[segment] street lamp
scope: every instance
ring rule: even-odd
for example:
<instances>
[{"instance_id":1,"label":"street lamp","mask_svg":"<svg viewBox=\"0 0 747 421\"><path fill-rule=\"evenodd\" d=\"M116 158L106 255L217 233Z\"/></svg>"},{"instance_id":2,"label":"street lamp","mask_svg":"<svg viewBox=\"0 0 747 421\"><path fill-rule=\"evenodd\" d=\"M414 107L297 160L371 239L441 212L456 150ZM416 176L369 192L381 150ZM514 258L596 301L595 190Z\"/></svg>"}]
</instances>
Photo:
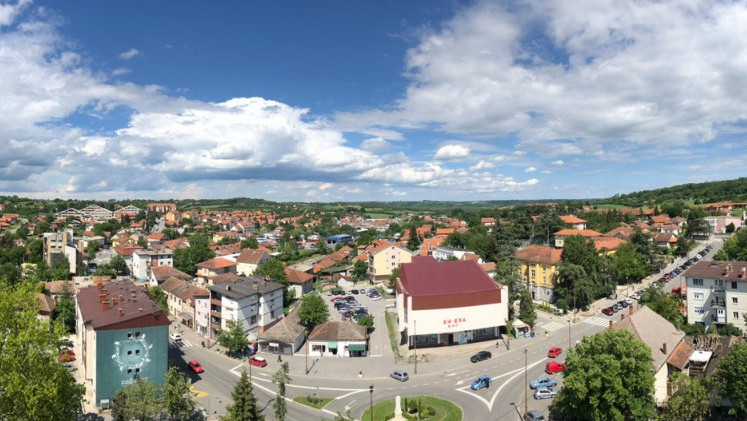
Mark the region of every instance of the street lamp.
<instances>
[{"instance_id":1,"label":"street lamp","mask_svg":"<svg viewBox=\"0 0 747 421\"><path fill-rule=\"evenodd\" d=\"M370 396L370 421L373 421L373 400L372 395L373 397L374 386L372 385L369 386Z\"/></svg>"},{"instance_id":2,"label":"street lamp","mask_svg":"<svg viewBox=\"0 0 747 421\"><path fill-rule=\"evenodd\" d=\"M524 352L524 360L525 364L524 368L525 386L524 392L525 396L524 414L524 418L528 412L528 394L527 390L528 386L527 369L527 355L528 351L525 347Z\"/></svg>"},{"instance_id":3,"label":"street lamp","mask_svg":"<svg viewBox=\"0 0 747 421\"><path fill-rule=\"evenodd\" d=\"M417 374L417 361L418 363L417 354L417 341L416 324L416 320L413 320L414 329L413 330L414 353L415 358L414 373L416 376Z\"/></svg>"}]
</instances>

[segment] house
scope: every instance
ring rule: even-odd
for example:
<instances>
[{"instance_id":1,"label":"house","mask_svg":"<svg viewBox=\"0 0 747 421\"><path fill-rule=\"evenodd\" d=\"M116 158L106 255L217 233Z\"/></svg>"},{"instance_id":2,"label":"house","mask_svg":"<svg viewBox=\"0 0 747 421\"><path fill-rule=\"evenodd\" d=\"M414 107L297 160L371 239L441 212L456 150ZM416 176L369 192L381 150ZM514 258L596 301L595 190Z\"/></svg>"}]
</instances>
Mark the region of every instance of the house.
<instances>
[{"instance_id":1,"label":"house","mask_svg":"<svg viewBox=\"0 0 747 421\"><path fill-rule=\"evenodd\" d=\"M174 277L181 280L186 281L191 281L193 277L170 266L158 266L151 269L151 274L149 280L149 284L152 286L157 286L161 284L170 277Z\"/></svg>"},{"instance_id":2,"label":"house","mask_svg":"<svg viewBox=\"0 0 747 421\"><path fill-rule=\"evenodd\" d=\"M327 322L315 327L308 338L309 355L313 356L362 357L367 356L367 328L350 321L343 321L339 322Z\"/></svg>"},{"instance_id":3,"label":"house","mask_svg":"<svg viewBox=\"0 0 747 421\"><path fill-rule=\"evenodd\" d=\"M744 331L747 327L744 320L744 314L747 314L747 262L739 261L705 261L701 260L693 265L684 272L687 290L687 317L689 322L704 324L706 331L710 331L711 326L720 327L730 323Z\"/></svg>"},{"instance_id":4,"label":"house","mask_svg":"<svg viewBox=\"0 0 747 421\"><path fill-rule=\"evenodd\" d=\"M325 238L327 246L334 246L338 244L350 243L354 242L353 237L347 234L340 234L336 235L332 235Z\"/></svg>"},{"instance_id":5,"label":"house","mask_svg":"<svg viewBox=\"0 0 747 421\"><path fill-rule=\"evenodd\" d=\"M562 250L547 246L535 245L529 245L519 250L514 254L519 264L519 270L522 281L526 283L526 287L531 293L533 299L548 302L553 301L554 280L558 272L558 265L561 260Z\"/></svg>"},{"instance_id":6,"label":"house","mask_svg":"<svg viewBox=\"0 0 747 421\"><path fill-rule=\"evenodd\" d=\"M289 283L294 292L296 298L300 298L304 295L311 291L313 287L314 275L288 267L285 267L284 272Z\"/></svg>"},{"instance_id":7,"label":"house","mask_svg":"<svg viewBox=\"0 0 747 421\"><path fill-rule=\"evenodd\" d=\"M452 261L438 261L431 257L415 256L411 263L403 263L396 284L396 308L399 319L400 343L407 344L410 348L459 344L492 340L500 335L501 326L505 326L508 318L508 288L493 281L474 260Z\"/></svg>"},{"instance_id":8,"label":"house","mask_svg":"<svg viewBox=\"0 0 747 421\"><path fill-rule=\"evenodd\" d=\"M37 315L37 319L45 321L51 321L54 315L57 305L54 299L44 294L40 293L35 293L34 296L40 305L38 314Z\"/></svg>"},{"instance_id":9,"label":"house","mask_svg":"<svg viewBox=\"0 0 747 421\"><path fill-rule=\"evenodd\" d=\"M300 323L297 309L277 323L266 330L266 331L259 335L257 343L258 348L258 352L265 352L274 354L289 355L294 355L301 347L306 339L306 330Z\"/></svg>"},{"instance_id":10,"label":"house","mask_svg":"<svg viewBox=\"0 0 747 421\"><path fill-rule=\"evenodd\" d=\"M618 238L622 240L629 241L635 233L635 229L628 226L619 227L612 230L602 235L604 237L611 237Z\"/></svg>"},{"instance_id":11,"label":"house","mask_svg":"<svg viewBox=\"0 0 747 421\"><path fill-rule=\"evenodd\" d=\"M481 224L486 227L491 227L495 226L496 221L495 218L489 217L484 217L482 218L481 219Z\"/></svg>"},{"instance_id":12,"label":"house","mask_svg":"<svg viewBox=\"0 0 747 421\"><path fill-rule=\"evenodd\" d=\"M173 267L174 254L169 248L163 248L158 250L135 250L132 254L132 275L139 279L144 281L150 279L151 277L152 268L165 266L169 267Z\"/></svg>"},{"instance_id":13,"label":"house","mask_svg":"<svg viewBox=\"0 0 747 421\"><path fill-rule=\"evenodd\" d=\"M195 303L198 298L209 299L210 293L206 290L198 287L187 281L179 279L175 277L170 277L160 285L161 289L166 293L166 301L169 313L174 319L192 328L196 327L195 318Z\"/></svg>"},{"instance_id":14,"label":"house","mask_svg":"<svg viewBox=\"0 0 747 421\"><path fill-rule=\"evenodd\" d=\"M148 211L151 212L165 213L170 212L176 212L177 208L175 203L148 203Z\"/></svg>"},{"instance_id":15,"label":"house","mask_svg":"<svg viewBox=\"0 0 747 421\"><path fill-rule=\"evenodd\" d=\"M555 248L563 248L565 239L572 236L579 235L583 237L588 240L596 237L601 236L601 233L591 230L565 229L553 233L555 240Z\"/></svg>"},{"instance_id":16,"label":"house","mask_svg":"<svg viewBox=\"0 0 747 421\"><path fill-rule=\"evenodd\" d=\"M272 258L272 256L268 253L267 249L261 248L257 249L245 248L241 252L236 259L237 264L236 271L239 275L249 276L253 274L259 265Z\"/></svg>"},{"instance_id":17,"label":"house","mask_svg":"<svg viewBox=\"0 0 747 421\"><path fill-rule=\"evenodd\" d=\"M733 224L735 231L741 228L742 222L741 218L730 216L709 216L702 218L708 223L711 228L711 232L721 234L726 233L726 228L731 224Z\"/></svg>"},{"instance_id":18,"label":"house","mask_svg":"<svg viewBox=\"0 0 747 421\"><path fill-rule=\"evenodd\" d=\"M668 248L672 248L676 247L678 239L675 235L669 233L661 232L656 234L653 238L653 242L658 246Z\"/></svg>"},{"instance_id":19,"label":"house","mask_svg":"<svg viewBox=\"0 0 747 421\"><path fill-rule=\"evenodd\" d=\"M368 271L371 278L374 282L386 281L392 273L395 268L399 268L402 263L411 263L413 255L411 251L398 243L382 242L368 250Z\"/></svg>"},{"instance_id":20,"label":"house","mask_svg":"<svg viewBox=\"0 0 747 421\"><path fill-rule=\"evenodd\" d=\"M149 248L150 247L151 247L158 244L162 244L165 239L165 235L159 232L160 233L154 233L147 236L146 239Z\"/></svg>"},{"instance_id":21,"label":"house","mask_svg":"<svg viewBox=\"0 0 747 421\"><path fill-rule=\"evenodd\" d=\"M593 239L596 251L601 254L605 254L609 255L613 254L619 246L627 242L627 241L614 237L598 236L600 237L594 237Z\"/></svg>"},{"instance_id":22,"label":"house","mask_svg":"<svg viewBox=\"0 0 747 421\"><path fill-rule=\"evenodd\" d=\"M159 307L147 294L144 289L129 281L123 280L81 289L76 296L77 304L76 328L81 348L79 357L82 367L80 375L86 388L92 393L96 405L100 407L110 405L117 391L141 377L160 387L164 386L168 357L168 332L169 320Z\"/></svg>"},{"instance_id":23,"label":"house","mask_svg":"<svg viewBox=\"0 0 747 421\"><path fill-rule=\"evenodd\" d=\"M658 407L665 405L669 397L667 385L670 373L677 371L672 365L667 364L668 359L685 336L684 332L678 329L671 323L646 306L642 306L636 312L631 305L629 309L629 316L624 318L614 325L615 330L627 329L637 338L651 349L653 359L651 363L651 368L654 373L655 380L654 387L654 399Z\"/></svg>"},{"instance_id":24,"label":"house","mask_svg":"<svg viewBox=\"0 0 747 421\"><path fill-rule=\"evenodd\" d=\"M221 257L217 257L197 264L197 281L200 286L208 286L214 283L214 277L217 275L232 274L236 274L237 262Z\"/></svg>"},{"instance_id":25,"label":"house","mask_svg":"<svg viewBox=\"0 0 747 421\"><path fill-rule=\"evenodd\" d=\"M564 224L571 225L573 229L580 230L586 230L588 222L573 215L561 215L560 218Z\"/></svg>"},{"instance_id":26,"label":"house","mask_svg":"<svg viewBox=\"0 0 747 421\"><path fill-rule=\"evenodd\" d=\"M446 246L438 246L432 253L432 257L437 260L462 260L463 256L468 253L474 254L474 252L470 250L454 248Z\"/></svg>"},{"instance_id":27,"label":"house","mask_svg":"<svg viewBox=\"0 0 747 421\"><path fill-rule=\"evenodd\" d=\"M241 277L236 280L217 285L213 285L208 288L210 292L210 336L216 339L219 331L228 329L228 322L232 320L240 322L248 339L254 341L267 329L283 317L283 286L266 278L253 277Z\"/></svg>"}]
</instances>

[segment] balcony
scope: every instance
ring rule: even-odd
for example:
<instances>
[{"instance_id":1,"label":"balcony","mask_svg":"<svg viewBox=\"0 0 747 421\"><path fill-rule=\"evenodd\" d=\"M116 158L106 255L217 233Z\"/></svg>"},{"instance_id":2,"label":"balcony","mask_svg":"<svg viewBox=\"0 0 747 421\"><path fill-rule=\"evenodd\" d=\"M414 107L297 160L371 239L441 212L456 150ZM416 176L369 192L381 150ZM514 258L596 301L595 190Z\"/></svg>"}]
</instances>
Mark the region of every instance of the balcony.
<instances>
[{"instance_id":1,"label":"balcony","mask_svg":"<svg viewBox=\"0 0 747 421\"><path fill-rule=\"evenodd\" d=\"M219 308L222 306L222 301L218 299L211 299L210 302L211 305L216 306Z\"/></svg>"},{"instance_id":2,"label":"balcony","mask_svg":"<svg viewBox=\"0 0 747 421\"><path fill-rule=\"evenodd\" d=\"M211 311L210 314L211 317L218 320L222 319L222 316L220 312L218 311Z\"/></svg>"}]
</instances>

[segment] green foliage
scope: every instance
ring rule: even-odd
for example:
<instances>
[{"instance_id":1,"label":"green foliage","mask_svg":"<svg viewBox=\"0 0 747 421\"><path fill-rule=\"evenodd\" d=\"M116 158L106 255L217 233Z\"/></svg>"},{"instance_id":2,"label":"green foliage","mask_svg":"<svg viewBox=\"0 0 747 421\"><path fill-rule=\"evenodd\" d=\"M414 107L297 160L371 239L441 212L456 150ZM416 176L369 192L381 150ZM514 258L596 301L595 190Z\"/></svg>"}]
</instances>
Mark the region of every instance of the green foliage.
<instances>
[{"instance_id":1,"label":"green foliage","mask_svg":"<svg viewBox=\"0 0 747 421\"><path fill-rule=\"evenodd\" d=\"M97 224L93 229L94 234L98 236L105 236L105 233L108 232L112 234L115 233L122 228L120 222L116 219L111 219L105 222Z\"/></svg>"},{"instance_id":2,"label":"green foliage","mask_svg":"<svg viewBox=\"0 0 747 421\"><path fill-rule=\"evenodd\" d=\"M648 420L654 415L654 375L650 368L651 351L646 345L639 341L627 330L606 330L587 338L567 354L564 384L555 399L554 409L562 419L606 421L641 420Z\"/></svg>"},{"instance_id":3,"label":"green foliage","mask_svg":"<svg viewBox=\"0 0 747 421\"><path fill-rule=\"evenodd\" d=\"M744 416L747 412L747 344L741 343L735 343L729 348L729 353L723 356L717 369L714 379L719 388L719 397L729 399L736 414Z\"/></svg>"},{"instance_id":4,"label":"green foliage","mask_svg":"<svg viewBox=\"0 0 747 421\"><path fill-rule=\"evenodd\" d=\"M291 377L289 375L289 364L285 361L273 375L272 379L278 386L278 390L277 395L273 403L273 407L276 421L283 421L286 419L287 411L287 406L285 397L286 395L286 385L292 381Z\"/></svg>"},{"instance_id":5,"label":"green foliage","mask_svg":"<svg viewBox=\"0 0 747 421\"><path fill-rule=\"evenodd\" d=\"M304 296L298 310L300 323L309 331L313 330L314 327L329 320L329 310L323 298L320 296L313 294L309 294Z\"/></svg>"},{"instance_id":6,"label":"green foliage","mask_svg":"<svg viewBox=\"0 0 747 421\"><path fill-rule=\"evenodd\" d=\"M199 233L189 236L189 247L178 249L174 251L174 267L183 272L193 275L196 273L196 265L200 263L211 259L215 257L215 253L209 247L210 240L208 236Z\"/></svg>"},{"instance_id":7,"label":"green foliage","mask_svg":"<svg viewBox=\"0 0 747 421\"><path fill-rule=\"evenodd\" d=\"M724 241L723 247L716 253L715 260L736 260L743 261L747 260L747 230L742 229Z\"/></svg>"},{"instance_id":8,"label":"green foliage","mask_svg":"<svg viewBox=\"0 0 747 421\"><path fill-rule=\"evenodd\" d=\"M719 335L722 336L736 336L740 337L744 335L743 334L742 330L731 323L729 323L717 329Z\"/></svg>"},{"instance_id":9,"label":"green foliage","mask_svg":"<svg viewBox=\"0 0 747 421\"><path fill-rule=\"evenodd\" d=\"M4 263L0 265L0 279L4 279L6 281L11 285L15 285L21 282L22 277L22 273L19 265L11 263Z\"/></svg>"},{"instance_id":10,"label":"green foliage","mask_svg":"<svg viewBox=\"0 0 747 421\"><path fill-rule=\"evenodd\" d=\"M95 241L90 241L92 242L89 242L86 248L86 251L89 257L89 259L91 259L95 258L96 254L100 247L99 243Z\"/></svg>"},{"instance_id":11,"label":"green foliage","mask_svg":"<svg viewBox=\"0 0 747 421\"><path fill-rule=\"evenodd\" d=\"M691 377L681 372L676 372L671 375L669 380L672 385L672 394L669 399L660 419L663 421L677 421L682 420L701 421L710 415L710 404L708 391L704 384L699 380Z\"/></svg>"},{"instance_id":12,"label":"green foliage","mask_svg":"<svg viewBox=\"0 0 747 421\"><path fill-rule=\"evenodd\" d=\"M167 296L165 292L158 286L148 286L147 288L149 295L156 303L166 316L170 315L167 303Z\"/></svg>"},{"instance_id":13,"label":"green foliage","mask_svg":"<svg viewBox=\"0 0 747 421\"><path fill-rule=\"evenodd\" d=\"M64 335L61 326L37 319L38 303L34 298L35 284L28 281L12 286L6 281L0 279L0 332L3 332L0 343L0 420L71 420L82 405L85 388L82 384L75 383L75 379L57 360L59 339Z\"/></svg>"},{"instance_id":14,"label":"green foliage","mask_svg":"<svg viewBox=\"0 0 747 421\"><path fill-rule=\"evenodd\" d=\"M265 421L258 404L256 398L253 393L253 388L245 369L243 370L239 380L236 384L231 394L233 402L226 408L227 414L220 419L223 421Z\"/></svg>"},{"instance_id":15,"label":"green foliage","mask_svg":"<svg viewBox=\"0 0 747 421\"><path fill-rule=\"evenodd\" d=\"M32 263L40 263L43 258L43 241L39 239L35 239L27 244L26 257L27 262Z\"/></svg>"},{"instance_id":16,"label":"green foliage","mask_svg":"<svg viewBox=\"0 0 747 421\"><path fill-rule=\"evenodd\" d=\"M272 258L265 261L259 265L255 272L256 275L261 276L268 276L274 281L282 284L287 286L287 277L285 274L285 267L281 261L277 259Z\"/></svg>"},{"instance_id":17,"label":"green foliage","mask_svg":"<svg viewBox=\"0 0 747 421\"><path fill-rule=\"evenodd\" d=\"M237 353L245 348L250 344L244 333L243 324L239 321L229 320L227 324L227 330L221 330L218 335L218 339L219 343L233 353Z\"/></svg>"},{"instance_id":18,"label":"green foliage","mask_svg":"<svg viewBox=\"0 0 747 421\"><path fill-rule=\"evenodd\" d=\"M619 246L612 258L612 264L616 273L618 281L622 284L628 284L637 282L644 278L647 274L646 266L644 262L644 257L639 254L633 244L629 243L624 243Z\"/></svg>"},{"instance_id":19,"label":"green foliage","mask_svg":"<svg viewBox=\"0 0 747 421\"><path fill-rule=\"evenodd\" d=\"M694 323L690 324L682 325L681 329L686 335L693 336L705 335L705 328L703 323Z\"/></svg>"},{"instance_id":20,"label":"green foliage","mask_svg":"<svg viewBox=\"0 0 747 421\"><path fill-rule=\"evenodd\" d=\"M368 262L364 260L356 259L355 264L354 262L353 270L352 274L354 279L358 282L362 281L368 278Z\"/></svg>"},{"instance_id":21,"label":"green foliage","mask_svg":"<svg viewBox=\"0 0 747 421\"><path fill-rule=\"evenodd\" d=\"M190 390L190 381L185 374L180 371L175 367L170 367L166 375L162 394L163 404L167 412L171 418L181 421L187 420L195 408L196 404L192 397L192 393Z\"/></svg>"},{"instance_id":22,"label":"green foliage","mask_svg":"<svg viewBox=\"0 0 747 421\"><path fill-rule=\"evenodd\" d=\"M658 314L679 328L685 324L685 320L680 310L680 300L672 294L668 294L664 292L659 288L648 288L647 291L639 300L640 305L645 305Z\"/></svg>"},{"instance_id":23,"label":"green foliage","mask_svg":"<svg viewBox=\"0 0 747 421\"><path fill-rule=\"evenodd\" d=\"M370 331L374 324L374 319L371 315L366 317L359 318L359 319L357 323L361 326L365 327L368 331Z\"/></svg>"},{"instance_id":24,"label":"green foliage","mask_svg":"<svg viewBox=\"0 0 747 421\"><path fill-rule=\"evenodd\" d=\"M709 235L712 231L711 227L708 222L701 218L689 220L684 230L686 235L693 236L700 236Z\"/></svg>"},{"instance_id":25,"label":"green foliage","mask_svg":"<svg viewBox=\"0 0 747 421\"><path fill-rule=\"evenodd\" d=\"M240 246L242 250L246 248L257 249L259 246L258 240L254 237L252 236L247 238L241 242Z\"/></svg>"},{"instance_id":26,"label":"green foliage","mask_svg":"<svg viewBox=\"0 0 747 421\"><path fill-rule=\"evenodd\" d=\"M63 282L61 293L54 317L55 322L62 325L65 333L69 333L74 332L75 328L76 312L76 307L73 292L73 287L70 282Z\"/></svg>"},{"instance_id":27,"label":"green foliage","mask_svg":"<svg viewBox=\"0 0 747 421\"><path fill-rule=\"evenodd\" d=\"M524 291L521 295L519 313L519 318L524 322L530 326L534 326L534 324L537 318L537 315L533 305L532 297L529 291Z\"/></svg>"},{"instance_id":28,"label":"green foliage","mask_svg":"<svg viewBox=\"0 0 747 421\"><path fill-rule=\"evenodd\" d=\"M400 274L400 267L397 267L392 270L392 272L389 277L389 287L395 290L396 286L396 282Z\"/></svg>"},{"instance_id":29,"label":"green foliage","mask_svg":"<svg viewBox=\"0 0 747 421\"><path fill-rule=\"evenodd\" d=\"M118 274L124 274L127 270L127 265L125 259L120 255L115 255L110 261L108 265Z\"/></svg>"},{"instance_id":30,"label":"green foliage","mask_svg":"<svg viewBox=\"0 0 747 421\"><path fill-rule=\"evenodd\" d=\"M113 399L112 406L112 416L115 421L120 421L139 420L143 421L152 419L157 413L161 412L161 402L158 395L158 385L142 379L137 379L136 381L118 390Z\"/></svg>"}]
</instances>

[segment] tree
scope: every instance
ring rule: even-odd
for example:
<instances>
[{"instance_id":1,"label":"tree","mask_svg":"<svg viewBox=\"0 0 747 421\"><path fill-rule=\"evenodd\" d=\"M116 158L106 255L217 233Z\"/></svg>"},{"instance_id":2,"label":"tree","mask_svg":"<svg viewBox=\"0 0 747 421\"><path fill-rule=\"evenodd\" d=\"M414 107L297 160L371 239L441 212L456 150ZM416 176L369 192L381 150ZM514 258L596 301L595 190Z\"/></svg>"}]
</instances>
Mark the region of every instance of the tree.
<instances>
[{"instance_id":1,"label":"tree","mask_svg":"<svg viewBox=\"0 0 747 421\"><path fill-rule=\"evenodd\" d=\"M26 257L27 262L32 263L40 263L43 259L43 243L41 239L36 239L30 242L29 242L27 246Z\"/></svg>"},{"instance_id":2,"label":"tree","mask_svg":"<svg viewBox=\"0 0 747 421\"><path fill-rule=\"evenodd\" d=\"M126 262L122 256L118 255L117 255L112 258L108 264L108 266L112 268L118 274L123 274L127 270L127 266Z\"/></svg>"},{"instance_id":3,"label":"tree","mask_svg":"<svg viewBox=\"0 0 747 421\"><path fill-rule=\"evenodd\" d=\"M58 345L63 334L61 326L37 319L38 305L33 295L35 291L36 283L28 281L12 286L7 281L0 279L0 332L3 332L0 343L0 420L73 420L83 401L85 386L76 383L72 375L57 361Z\"/></svg>"},{"instance_id":4,"label":"tree","mask_svg":"<svg viewBox=\"0 0 747 421\"><path fill-rule=\"evenodd\" d=\"M50 268L50 272L52 279L59 280L66 280L70 278L69 263L67 256L63 256L58 259L54 259Z\"/></svg>"},{"instance_id":5,"label":"tree","mask_svg":"<svg viewBox=\"0 0 747 421\"><path fill-rule=\"evenodd\" d=\"M672 385L672 394L667 403L667 405L661 418L664 421L676 421L683 420L700 421L706 418L710 412L710 406L709 395L707 389L702 382L681 372L676 372L671 375L669 380Z\"/></svg>"},{"instance_id":6,"label":"tree","mask_svg":"<svg viewBox=\"0 0 747 421\"><path fill-rule=\"evenodd\" d=\"M524 291L521 295L520 303L519 308L519 318L523 321L530 326L534 326L534 322L536 321L537 315L533 305L533 301L531 295L529 291Z\"/></svg>"},{"instance_id":7,"label":"tree","mask_svg":"<svg viewBox=\"0 0 747 421\"><path fill-rule=\"evenodd\" d=\"M714 377L717 386L719 386L719 397L729 399L736 415L743 415L747 414L747 344L739 343L735 343L729 348L729 353L723 356L720 362Z\"/></svg>"},{"instance_id":8,"label":"tree","mask_svg":"<svg viewBox=\"0 0 747 421\"><path fill-rule=\"evenodd\" d=\"M139 378L134 382L118 390L113 399L112 406L112 416L115 421L127 421L131 420L150 421L157 414L161 411L161 405L158 393L158 388L157 384Z\"/></svg>"},{"instance_id":9,"label":"tree","mask_svg":"<svg viewBox=\"0 0 747 421\"><path fill-rule=\"evenodd\" d=\"M644 344L636 339L629 330L607 330L587 338L567 354L564 386L555 398L554 407L561 419L614 421L631 420L649 420L654 414L655 406L653 398L654 390L654 375L650 368L652 359L651 350Z\"/></svg>"},{"instance_id":10,"label":"tree","mask_svg":"<svg viewBox=\"0 0 747 421\"><path fill-rule=\"evenodd\" d=\"M357 323L361 326L365 327L368 331L370 331L374 324L374 318L371 316L365 316L367 317L363 317L359 318Z\"/></svg>"},{"instance_id":11,"label":"tree","mask_svg":"<svg viewBox=\"0 0 747 421\"><path fill-rule=\"evenodd\" d=\"M300 323L309 331L313 330L314 327L325 322L329 319L329 310L323 298L317 295L310 294L304 296L298 311Z\"/></svg>"},{"instance_id":12,"label":"tree","mask_svg":"<svg viewBox=\"0 0 747 421\"><path fill-rule=\"evenodd\" d=\"M196 265L200 263L211 259L215 257L215 253L209 247L210 240L205 234L194 234L189 237L189 247L178 249L174 251L174 267L188 274L196 274Z\"/></svg>"},{"instance_id":13,"label":"tree","mask_svg":"<svg viewBox=\"0 0 747 421\"><path fill-rule=\"evenodd\" d=\"M684 318L680 310L680 302L674 295L665 293L660 288L649 288L645 294L638 300L641 305L646 305L652 310L673 324L678 328L684 324Z\"/></svg>"},{"instance_id":14,"label":"tree","mask_svg":"<svg viewBox=\"0 0 747 421\"><path fill-rule=\"evenodd\" d=\"M285 361L274 374L272 379L278 386L278 390L276 398L273 404L275 420L280 421L284 421L287 414L287 407L285 395L286 395L286 384L291 382L292 380L289 374L289 364Z\"/></svg>"},{"instance_id":15,"label":"tree","mask_svg":"<svg viewBox=\"0 0 747 421\"><path fill-rule=\"evenodd\" d=\"M20 268L18 265L11 263L4 263L0 265L0 278L6 280L9 284L14 285L18 284L22 279L22 273Z\"/></svg>"},{"instance_id":16,"label":"tree","mask_svg":"<svg viewBox=\"0 0 747 421\"><path fill-rule=\"evenodd\" d=\"M220 344L228 349L232 353L236 354L248 346L249 342L244 333L243 324L239 321L233 320L229 320L227 324L228 329L219 331L218 340Z\"/></svg>"},{"instance_id":17,"label":"tree","mask_svg":"<svg viewBox=\"0 0 747 421\"><path fill-rule=\"evenodd\" d=\"M725 233L734 233L736 229L734 223L729 223L725 228Z\"/></svg>"},{"instance_id":18,"label":"tree","mask_svg":"<svg viewBox=\"0 0 747 421\"><path fill-rule=\"evenodd\" d=\"M258 240L254 237L249 237L247 238L241 242L240 246L242 250L246 248L257 249L259 246Z\"/></svg>"},{"instance_id":19,"label":"tree","mask_svg":"<svg viewBox=\"0 0 747 421\"><path fill-rule=\"evenodd\" d=\"M353 278L357 281L362 281L368 278L368 263L364 260L356 259L353 269Z\"/></svg>"},{"instance_id":20,"label":"tree","mask_svg":"<svg viewBox=\"0 0 747 421\"><path fill-rule=\"evenodd\" d=\"M192 393L190 390L190 381L185 374L180 371L175 367L170 367L166 374L162 397L164 406L170 417L180 421L184 421L188 419L195 408L196 404L192 397Z\"/></svg>"},{"instance_id":21,"label":"tree","mask_svg":"<svg viewBox=\"0 0 747 421\"><path fill-rule=\"evenodd\" d=\"M90 241L92 242L89 242L86 248L86 251L90 259L91 259L95 258L96 254L100 247L99 243L95 241Z\"/></svg>"},{"instance_id":22,"label":"tree","mask_svg":"<svg viewBox=\"0 0 747 421\"><path fill-rule=\"evenodd\" d=\"M612 258L612 264L620 282L626 285L639 281L647 275L646 267L640 254L636 251L635 246L629 243L624 243L619 246Z\"/></svg>"},{"instance_id":23,"label":"tree","mask_svg":"<svg viewBox=\"0 0 747 421\"><path fill-rule=\"evenodd\" d=\"M149 295L156 303L166 316L170 315L167 303L167 298L166 294L163 289L158 286L148 286L147 288Z\"/></svg>"},{"instance_id":24,"label":"tree","mask_svg":"<svg viewBox=\"0 0 747 421\"><path fill-rule=\"evenodd\" d=\"M259 265L255 272L256 275L261 276L267 276L274 281L282 284L287 286L287 277L285 274L285 267L283 263L278 259L272 258L265 261Z\"/></svg>"},{"instance_id":25,"label":"tree","mask_svg":"<svg viewBox=\"0 0 747 421\"><path fill-rule=\"evenodd\" d=\"M70 282L63 282L61 293L55 314L54 320L62 325L66 333L74 332L75 328L76 308L73 293L73 289Z\"/></svg>"},{"instance_id":26,"label":"tree","mask_svg":"<svg viewBox=\"0 0 747 421\"><path fill-rule=\"evenodd\" d=\"M249 380L246 370L243 370L240 379L236 384L231 394L233 402L226 408L227 414L220 419L223 421L264 421L264 416L262 416L255 397L253 394L253 388Z\"/></svg>"},{"instance_id":27,"label":"tree","mask_svg":"<svg viewBox=\"0 0 747 421\"><path fill-rule=\"evenodd\" d=\"M392 271L391 275L389 277L389 287L393 290L396 286L396 282L399 277L400 271L400 267L395 267Z\"/></svg>"}]
</instances>

